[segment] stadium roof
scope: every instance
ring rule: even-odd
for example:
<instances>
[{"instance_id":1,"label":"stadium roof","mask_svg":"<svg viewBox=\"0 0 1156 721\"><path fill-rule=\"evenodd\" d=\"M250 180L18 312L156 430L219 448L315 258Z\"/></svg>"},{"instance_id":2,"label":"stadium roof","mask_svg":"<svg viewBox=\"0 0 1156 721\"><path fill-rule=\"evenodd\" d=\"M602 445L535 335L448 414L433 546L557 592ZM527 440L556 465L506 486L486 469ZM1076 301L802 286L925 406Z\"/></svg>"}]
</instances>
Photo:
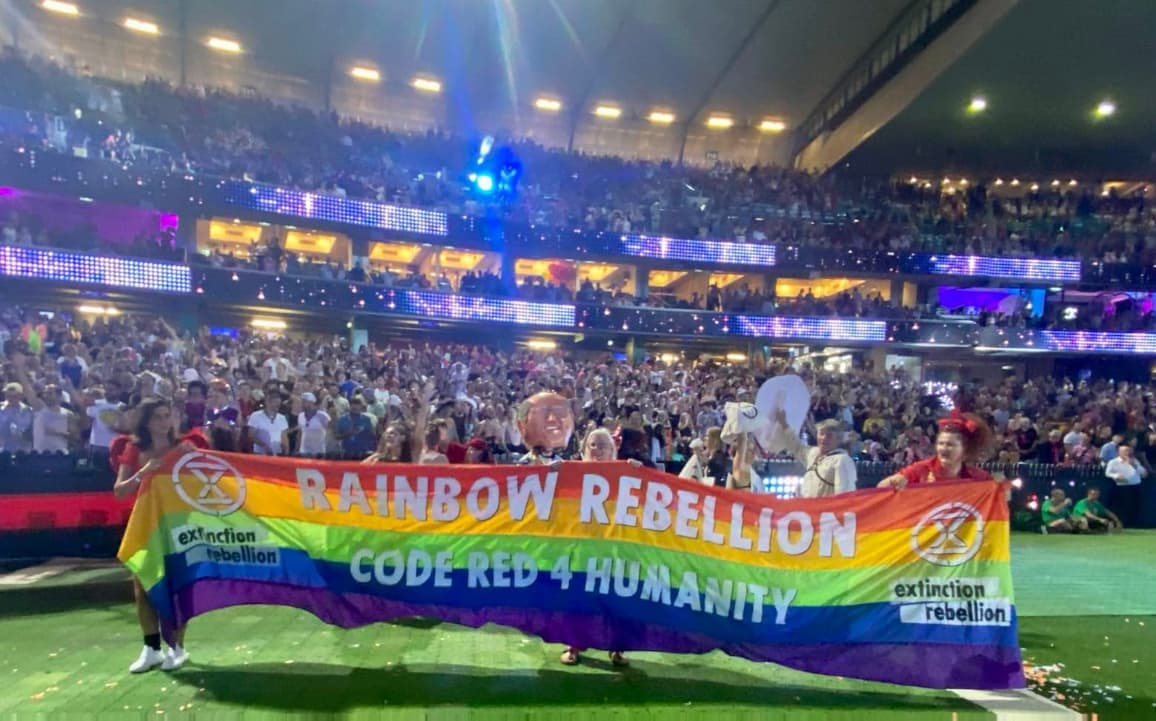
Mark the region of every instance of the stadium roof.
<instances>
[{"instance_id":1,"label":"stadium roof","mask_svg":"<svg viewBox=\"0 0 1156 721\"><path fill-rule=\"evenodd\" d=\"M897 117L848 158L861 168L951 169L1003 172L1024 170L1063 173L1101 173L1149 178L1156 173L1156 93L1152 76L1156 69L1156 3L1151 0L1021 0L995 28L968 50ZM985 112L969 114L966 107L976 95L988 101ZM1110 100L1117 110L1109 117L1097 117L1095 109L1102 100Z\"/></svg>"},{"instance_id":2,"label":"stadium roof","mask_svg":"<svg viewBox=\"0 0 1156 721\"><path fill-rule=\"evenodd\" d=\"M407 83L418 73L440 79L452 116L467 127L479 116L530 113L535 97L557 98L564 110L586 111L604 101L641 116L657 108L668 109L678 121L702 122L711 113L731 114L739 124L772 117L797 130L875 44L925 0L438 0L72 0L84 12L118 24L129 15L158 23L162 35L181 36L198 45L211 35L234 38L244 46L246 60L262 69L323 84L352 64L374 66L387 81ZM848 160L866 171L902 168L1018 169L1027 165L1061 173L1092 166L1140 174L1151 171L1156 143L1156 100L1151 78L1156 62L1156 0L968 0L969 4L1015 6L938 75L900 114L869 137ZM1113 100L1118 111L1109 118L1094 118L1093 109L1103 99ZM989 105L983 113L968 114L965 107L973 96L983 96Z\"/></svg>"},{"instance_id":3,"label":"stadium roof","mask_svg":"<svg viewBox=\"0 0 1156 721\"><path fill-rule=\"evenodd\" d=\"M468 112L526 110L538 95L557 97L568 108L609 100L641 115L656 106L669 107L681 122L695 109L733 113L742 118L781 117L789 123L800 123L833 84L912 0L490 0L243 0L186 0L186 35L195 42L213 33L240 40L248 58L269 70L317 80L332 63L362 62L375 65L387 79L406 81L418 72L440 78L446 93ZM182 0L72 0L85 11L118 21L122 15L143 15L172 34L181 26Z\"/></svg>"}]
</instances>

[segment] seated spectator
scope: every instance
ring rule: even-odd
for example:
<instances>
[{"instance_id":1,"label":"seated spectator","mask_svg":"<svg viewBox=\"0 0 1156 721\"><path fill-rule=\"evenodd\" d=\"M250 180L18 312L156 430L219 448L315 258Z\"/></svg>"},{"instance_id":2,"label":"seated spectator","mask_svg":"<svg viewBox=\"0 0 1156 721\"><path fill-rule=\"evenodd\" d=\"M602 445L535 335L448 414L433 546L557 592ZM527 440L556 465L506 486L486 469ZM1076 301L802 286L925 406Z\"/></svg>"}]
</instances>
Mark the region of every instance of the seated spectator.
<instances>
[{"instance_id":1,"label":"seated spectator","mask_svg":"<svg viewBox=\"0 0 1156 721\"><path fill-rule=\"evenodd\" d=\"M1078 521L1083 521L1090 530L1110 531L1114 529L1118 530L1122 528L1121 520L1099 500L1101 493L1099 488L1090 487L1087 491L1085 498L1077 502L1072 512L1072 517Z\"/></svg>"},{"instance_id":2,"label":"seated spectator","mask_svg":"<svg viewBox=\"0 0 1156 721\"><path fill-rule=\"evenodd\" d=\"M1086 528L1086 524L1080 519L1074 518L1071 506L1071 500L1067 498L1065 492L1060 489L1054 489L1042 505L1041 512L1043 523L1043 529L1045 533L1074 533Z\"/></svg>"},{"instance_id":3,"label":"seated spectator","mask_svg":"<svg viewBox=\"0 0 1156 721\"><path fill-rule=\"evenodd\" d=\"M1059 464L1063 462L1065 457L1065 449L1062 439L1062 432L1058 429L1052 429L1048 434L1047 440L1040 442L1035 449L1035 462L1043 464Z\"/></svg>"}]
</instances>

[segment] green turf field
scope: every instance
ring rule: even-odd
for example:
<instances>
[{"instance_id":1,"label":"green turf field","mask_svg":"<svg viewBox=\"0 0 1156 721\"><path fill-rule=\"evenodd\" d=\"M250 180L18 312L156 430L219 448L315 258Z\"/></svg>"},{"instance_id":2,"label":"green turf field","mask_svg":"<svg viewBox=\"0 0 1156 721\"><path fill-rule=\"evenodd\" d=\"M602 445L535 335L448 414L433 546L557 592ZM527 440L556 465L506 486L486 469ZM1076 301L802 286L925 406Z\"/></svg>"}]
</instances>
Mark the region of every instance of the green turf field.
<instances>
[{"instance_id":1,"label":"green turf field","mask_svg":"<svg viewBox=\"0 0 1156 721\"><path fill-rule=\"evenodd\" d=\"M289 609L250 607L218 612L194 621L188 637L193 661L177 674L156 672L134 677L124 671L141 646L125 574L116 568L80 568L22 585L0 585L0 717L199 718L318 716L409 718L643 718L938 719L992 718L986 711L952 694L815 676L713 654L701 657L633 653L630 669L614 670L598 655L579 668L562 667L556 660L560 649L500 628L473 630L428 622L377 626L349 632L329 628L311 617ZM1107 537L1014 536L1013 550L1023 645L1033 687L1064 704L1103 719L1156 719L1153 666L1156 660L1156 560L1148 549L1156 545L1156 533L1133 532Z\"/></svg>"}]
</instances>

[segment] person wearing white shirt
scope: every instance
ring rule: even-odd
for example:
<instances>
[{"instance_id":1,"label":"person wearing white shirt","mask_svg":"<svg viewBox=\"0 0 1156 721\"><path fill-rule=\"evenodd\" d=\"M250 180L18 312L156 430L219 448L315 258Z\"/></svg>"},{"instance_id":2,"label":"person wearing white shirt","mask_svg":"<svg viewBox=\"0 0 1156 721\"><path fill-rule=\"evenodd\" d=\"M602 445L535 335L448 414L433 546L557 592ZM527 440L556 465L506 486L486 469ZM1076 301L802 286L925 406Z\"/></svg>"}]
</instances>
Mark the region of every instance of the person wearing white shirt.
<instances>
[{"instance_id":1,"label":"person wearing white shirt","mask_svg":"<svg viewBox=\"0 0 1156 721\"><path fill-rule=\"evenodd\" d=\"M701 484L713 485L713 480L708 484L706 478L706 454L704 442L700 439L696 438L690 442L691 455L679 473L679 477L684 479L691 480Z\"/></svg>"},{"instance_id":2,"label":"person wearing white shirt","mask_svg":"<svg viewBox=\"0 0 1156 721\"><path fill-rule=\"evenodd\" d=\"M89 445L94 450L108 450L116 434L115 428L123 408L123 404L108 401L102 388L96 387L89 391L92 402L85 411L87 416L91 419L91 425Z\"/></svg>"},{"instance_id":3,"label":"person wearing white shirt","mask_svg":"<svg viewBox=\"0 0 1156 721\"><path fill-rule=\"evenodd\" d=\"M269 371L269 380L276 380L280 381L287 380L292 373L293 367L280 348L274 348L272 357L268 358L262 365Z\"/></svg>"},{"instance_id":4,"label":"person wearing white shirt","mask_svg":"<svg viewBox=\"0 0 1156 721\"><path fill-rule=\"evenodd\" d=\"M34 413L32 430L33 440L33 450L37 452L68 452L71 438L71 430L74 414L61 406L61 396L57 387L51 384L45 387L41 397L42 405Z\"/></svg>"},{"instance_id":5,"label":"person wearing white shirt","mask_svg":"<svg viewBox=\"0 0 1156 721\"><path fill-rule=\"evenodd\" d=\"M264 400L264 408L251 414L248 420L248 424L253 434L254 444L254 452L263 455L280 455L284 446L283 440L288 430L288 422L285 416L279 412L281 405L281 396L277 393L269 393Z\"/></svg>"},{"instance_id":6,"label":"person wearing white shirt","mask_svg":"<svg viewBox=\"0 0 1156 721\"><path fill-rule=\"evenodd\" d=\"M780 409L776 417L777 428L774 437L774 443L784 449L804 465L804 471L799 498L820 498L855 491L857 483L857 469L851 456L840 447L843 440L841 426L837 420L826 420L816 425L817 446L808 446L790 429L784 412Z\"/></svg>"},{"instance_id":7,"label":"person wearing white shirt","mask_svg":"<svg viewBox=\"0 0 1156 721\"><path fill-rule=\"evenodd\" d=\"M1134 527L1142 508L1143 500L1141 485L1143 478L1147 476L1148 472L1135 457L1133 449L1127 445L1119 445L1118 456L1109 461L1105 468L1105 475L1117 484L1111 496L1111 506L1117 510L1125 527Z\"/></svg>"},{"instance_id":8,"label":"person wearing white shirt","mask_svg":"<svg viewBox=\"0 0 1156 721\"><path fill-rule=\"evenodd\" d=\"M318 409L316 397L312 392L302 393L302 410L298 415L297 431L300 435L298 455L305 456L314 456L326 454L327 435L331 420L330 416L324 411Z\"/></svg>"}]
</instances>

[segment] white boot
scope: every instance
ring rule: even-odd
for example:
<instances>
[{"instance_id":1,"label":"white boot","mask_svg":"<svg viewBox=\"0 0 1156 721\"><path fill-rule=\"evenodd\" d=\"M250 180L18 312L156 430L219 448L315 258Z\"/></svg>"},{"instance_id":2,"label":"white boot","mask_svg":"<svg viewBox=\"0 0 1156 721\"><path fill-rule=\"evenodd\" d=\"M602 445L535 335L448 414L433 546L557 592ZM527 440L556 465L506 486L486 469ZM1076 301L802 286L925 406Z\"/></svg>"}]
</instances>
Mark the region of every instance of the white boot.
<instances>
[{"instance_id":1,"label":"white boot","mask_svg":"<svg viewBox=\"0 0 1156 721\"><path fill-rule=\"evenodd\" d=\"M161 651L145 645L142 650L138 658L129 668L130 673L143 673L162 665L165 661L166 657Z\"/></svg>"},{"instance_id":2,"label":"white boot","mask_svg":"<svg viewBox=\"0 0 1156 721\"><path fill-rule=\"evenodd\" d=\"M163 671L174 671L180 669L188 660L189 656L186 650L182 647L178 645L171 647L164 657L161 667Z\"/></svg>"}]
</instances>

